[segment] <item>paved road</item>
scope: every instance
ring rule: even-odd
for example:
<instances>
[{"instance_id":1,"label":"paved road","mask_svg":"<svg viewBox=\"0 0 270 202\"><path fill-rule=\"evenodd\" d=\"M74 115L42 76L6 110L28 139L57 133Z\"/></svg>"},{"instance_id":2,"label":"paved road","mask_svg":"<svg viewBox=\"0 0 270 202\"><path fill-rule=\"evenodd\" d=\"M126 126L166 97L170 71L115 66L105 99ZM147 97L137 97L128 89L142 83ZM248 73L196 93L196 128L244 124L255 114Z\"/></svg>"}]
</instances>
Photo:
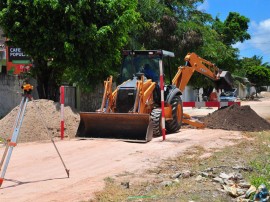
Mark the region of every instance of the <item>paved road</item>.
<instances>
[{"instance_id":1,"label":"paved road","mask_svg":"<svg viewBox=\"0 0 270 202\"><path fill-rule=\"evenodd\" d=\"M270 98L266 99L264 99L256 101L250 101L242 102L242 105L249 105L257 114L265 119L268 119L266 120L270 121Z\"/></svg>"}]
</instances>

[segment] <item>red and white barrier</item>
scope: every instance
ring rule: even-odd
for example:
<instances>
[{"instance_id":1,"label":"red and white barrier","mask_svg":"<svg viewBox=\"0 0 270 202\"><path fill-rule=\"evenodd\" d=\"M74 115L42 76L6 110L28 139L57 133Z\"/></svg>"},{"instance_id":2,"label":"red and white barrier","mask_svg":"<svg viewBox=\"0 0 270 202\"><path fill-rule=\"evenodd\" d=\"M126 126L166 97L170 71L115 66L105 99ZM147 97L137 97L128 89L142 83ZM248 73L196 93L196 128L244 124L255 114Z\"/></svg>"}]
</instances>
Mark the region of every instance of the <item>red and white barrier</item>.
<instances>
[{"instance_id":1,"label":"red and white barrier","mask_svg":"<svg viewBox=\"0 0 270 202\"><path fill-rule=\"evenodd\" d=\"M195 108L204 107L217 107L219 108L229 106L235 104L239 104L237 105L241 106L241 102L222 102L214 101L211 101L207 102L183 102L183 107L197 107Z\"/></svg>"},{"instance_id":2,"label":"red and white barrier","mask_svg":"<svg viewBox=\"0 0 270 202\"><path fill-rule=\"evenodd\" d=\"M64 105L65 97L64 93L65 91L64 86L61 86L60 89L60 95L61 111L61 119L60 128L60 132L61 140L65 139L64 138Z\"/></svg>"}]
</instances>

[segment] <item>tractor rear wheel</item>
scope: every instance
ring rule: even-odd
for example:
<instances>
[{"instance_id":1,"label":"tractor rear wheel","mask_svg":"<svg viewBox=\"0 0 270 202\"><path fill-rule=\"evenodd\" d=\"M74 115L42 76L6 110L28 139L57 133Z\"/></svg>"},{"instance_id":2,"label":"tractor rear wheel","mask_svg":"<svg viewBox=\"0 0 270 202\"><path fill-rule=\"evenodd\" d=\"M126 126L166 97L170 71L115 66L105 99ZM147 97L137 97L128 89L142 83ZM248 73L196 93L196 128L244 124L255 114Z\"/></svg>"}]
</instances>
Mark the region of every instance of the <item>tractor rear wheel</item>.
<instances>
[{"instance_id":1,"label":"tractor rear wheel","mask_svg":"<svg viewBox=\"0 0 270 202\"><path fill-rule=\"evenodd\" d=\"M161 119L162 115L161 110L160 108L156 108L152 110L151 114L150 114L153 125L153 137L158 137L162 135Z\"/></svg>"},{"instance_id":2,"label":"tractor rear wheel","mask_svg":"<svg viewBox=\"0 0 270 202\"><path fill-rule=\"evenodd\" d=\"M183 116L183 112L182 101L180 95L177 95L173 97L170 104L171 104L172 110L172 120L167 120L165 126L168 133L172 133L176 132L181 128Z\"/></svg>"}]
</instances>

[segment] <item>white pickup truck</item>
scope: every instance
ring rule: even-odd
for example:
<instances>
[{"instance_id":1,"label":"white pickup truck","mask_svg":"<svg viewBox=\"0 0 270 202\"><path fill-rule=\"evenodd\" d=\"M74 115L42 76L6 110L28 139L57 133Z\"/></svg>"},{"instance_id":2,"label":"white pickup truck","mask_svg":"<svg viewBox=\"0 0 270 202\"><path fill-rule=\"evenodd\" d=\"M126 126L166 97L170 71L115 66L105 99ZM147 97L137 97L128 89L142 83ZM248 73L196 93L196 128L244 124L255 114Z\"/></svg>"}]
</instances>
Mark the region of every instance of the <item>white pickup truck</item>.
<instances>
[{"instance_id":1,"label":"white pickup truck","mask_svg":"<svg viewBox=\"0 0 270 202\"><path fill-rule=\"evenodd\" d=\"M234 90L223 92L221 92L220 97L220 101L224 101L229 102L229 101L233 102L237 100L237 89L232 89Z\"/></svg>"}]
</instances>

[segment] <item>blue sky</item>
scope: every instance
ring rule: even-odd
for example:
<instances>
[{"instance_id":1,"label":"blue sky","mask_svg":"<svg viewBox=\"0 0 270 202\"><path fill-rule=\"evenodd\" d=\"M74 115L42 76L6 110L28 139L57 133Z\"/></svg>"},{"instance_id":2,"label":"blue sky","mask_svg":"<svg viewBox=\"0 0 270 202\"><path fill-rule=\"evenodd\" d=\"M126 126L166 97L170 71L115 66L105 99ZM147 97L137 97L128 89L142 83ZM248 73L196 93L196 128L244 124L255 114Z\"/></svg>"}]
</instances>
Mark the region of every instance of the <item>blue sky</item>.
<instances>
[{"instance_id":1,"label":"blue sky","mask_svg":"<svg viewBox=\"0 0 270 202\"><path fill-rule=\"evenodd\" d=\"M240 57L251 57L255 55L263 57L263 62L267 62L270 63L270 0L205 0L203 4L199 5L198 9L202 10L210 14L214 17L218 16L223 22L230 12L237 12L246 17L250 19L249 28L248 32L251 36L251 39L246 41L243 43L238 43L234 46L240 49Z\"/></svg>"}]
</instances>

